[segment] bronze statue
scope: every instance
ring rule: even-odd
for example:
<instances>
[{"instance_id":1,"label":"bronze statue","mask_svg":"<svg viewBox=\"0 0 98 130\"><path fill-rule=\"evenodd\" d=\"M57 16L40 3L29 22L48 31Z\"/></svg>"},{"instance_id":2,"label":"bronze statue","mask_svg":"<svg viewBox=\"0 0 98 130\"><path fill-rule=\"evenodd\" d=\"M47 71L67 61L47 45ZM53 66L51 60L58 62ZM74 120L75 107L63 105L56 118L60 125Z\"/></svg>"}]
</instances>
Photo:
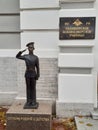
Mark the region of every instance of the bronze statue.
<instances>
[{"instance_id":1,"label":"bronze statue","mask_svg":"<svg viewBox=\"0 0 98 130\"><path fill-rule=\"evenodd\" d=\"M37 101L36 103L36 79L37 81L40 75L39 64L39 59L36 55L35 56L33 52L35 48L34 47L34 42L31 42L27 44L26 47L28 47L29 54L22 55L22 53L26 51L28 49L22 50L24 51L19 51L19 52L16 56L16 58L20 59L25 61L26 65L25 79L26 81L26 90L27 102L25 104L24 109L37 109L39 104L38 103Z\"/></svg>"}]
</instances>

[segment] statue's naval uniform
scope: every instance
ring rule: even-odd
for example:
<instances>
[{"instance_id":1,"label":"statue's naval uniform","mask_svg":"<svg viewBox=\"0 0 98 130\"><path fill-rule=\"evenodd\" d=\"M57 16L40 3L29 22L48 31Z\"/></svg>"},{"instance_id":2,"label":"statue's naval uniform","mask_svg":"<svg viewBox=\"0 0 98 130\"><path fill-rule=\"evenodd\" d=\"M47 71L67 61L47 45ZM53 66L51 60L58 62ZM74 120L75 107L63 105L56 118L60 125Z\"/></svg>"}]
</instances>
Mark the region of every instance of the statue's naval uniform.
<instances>
[{"instance_id":1,"label":"statue's naval uniform","mask_svg":"<svg viewBox=\"0 0 98 130\"><path fill-rule=\"evenodd\" d=\"M38 80L39 76L39 60L37 56L32 53L33 54L28 54L22 55L22 51L20 51L16 56L16 58L24 60L26 64L26 70L25 74L26 84L26 89L27 97L27 101L26 105L28 106L32 105L30 106L36 106L36 80Z\"/></svg>"}]
</instances>

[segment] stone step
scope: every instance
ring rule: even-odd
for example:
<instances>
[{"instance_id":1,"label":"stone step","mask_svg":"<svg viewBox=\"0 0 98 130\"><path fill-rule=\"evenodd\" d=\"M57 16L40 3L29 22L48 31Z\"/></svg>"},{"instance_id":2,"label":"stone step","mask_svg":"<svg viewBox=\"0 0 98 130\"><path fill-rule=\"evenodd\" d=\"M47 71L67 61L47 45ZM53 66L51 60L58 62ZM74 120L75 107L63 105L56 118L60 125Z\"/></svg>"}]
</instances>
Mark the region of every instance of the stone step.
<instances>
[{"instance_id":1,"label":"stone step","mask_svg":"<svg viewBox=\"0 0 98 130\"><path fill-rule=\"evenodd\" d=\"M91 112L92 118L94 119L98 119L98 107L97 109L93 109L95 110Z\"/></svg>"},{"instance_id":2,"label":"stone step","mask_svg":"<svg viewBox=\"0 0 98 130\"><path fill-rule=\"evenodd\" d=\"M75 119L77 130L98 130L98 120L95 120L90 117L75 117Z\"/></svg>"},{"instance_id":3,"label":"stone step","mask_svg":"<svg viewBox=\"0 0 98 130\"><path fill-rule=\"evenodd\" d=\"M7 106L8 104L8 106L12 104L15 99L17 95L17 92L15 91L11 91L9 92L0 92L0 106L5 106L3 105Z\"/></svg>"}]
</instances>

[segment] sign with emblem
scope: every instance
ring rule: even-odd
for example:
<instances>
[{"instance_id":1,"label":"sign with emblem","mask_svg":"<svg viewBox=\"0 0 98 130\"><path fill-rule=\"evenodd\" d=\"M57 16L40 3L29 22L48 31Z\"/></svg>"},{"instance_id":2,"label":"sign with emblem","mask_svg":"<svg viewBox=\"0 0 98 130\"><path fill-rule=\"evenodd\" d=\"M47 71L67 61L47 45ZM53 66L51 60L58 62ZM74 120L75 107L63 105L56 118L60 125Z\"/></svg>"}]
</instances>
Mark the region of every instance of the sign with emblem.
<instances>
[{"instance_id":1,"label":"sign with emblem","mask_svg":"<svg viewBox=\"0 0 98 130\"><path fill-rule=\"evenodd\" d=\"M94 17L61 17L60 20L59 36L60 41L61 40L74 39L94 39L95 37L95 24L96 18Z\"/></svg>"}]
</instances>

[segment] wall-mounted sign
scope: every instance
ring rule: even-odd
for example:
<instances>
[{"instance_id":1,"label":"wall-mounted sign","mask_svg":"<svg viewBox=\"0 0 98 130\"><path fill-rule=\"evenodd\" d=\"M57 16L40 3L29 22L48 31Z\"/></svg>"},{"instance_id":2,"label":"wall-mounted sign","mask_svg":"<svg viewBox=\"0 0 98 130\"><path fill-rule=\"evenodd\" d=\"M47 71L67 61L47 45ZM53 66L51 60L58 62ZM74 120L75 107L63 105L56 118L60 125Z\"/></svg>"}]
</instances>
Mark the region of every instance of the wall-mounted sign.
<instances>
[{"instance_id":1,"label":"wall-mounted sign","mask_svg":"<svg viewBox=\"0 0 98 130\"><path fill-rule=\"evenodd\" d=\"M60 20L60 27L59 36L60 40L73 39L94 39L95 37L95 22L96 18L94 17L61 17Z\"/></svg>"}]
</instances>

